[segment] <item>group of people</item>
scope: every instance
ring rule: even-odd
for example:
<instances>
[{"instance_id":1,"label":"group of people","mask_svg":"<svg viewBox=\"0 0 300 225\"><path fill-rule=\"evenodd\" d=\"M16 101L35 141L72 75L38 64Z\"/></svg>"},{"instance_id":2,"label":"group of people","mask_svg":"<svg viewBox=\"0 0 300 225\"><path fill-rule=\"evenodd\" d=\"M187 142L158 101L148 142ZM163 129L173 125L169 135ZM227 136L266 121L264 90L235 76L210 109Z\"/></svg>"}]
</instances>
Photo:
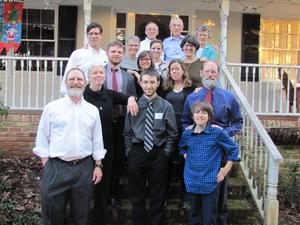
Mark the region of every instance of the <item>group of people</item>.
<instances>
[{"instance_id":1,"label":"group of people","mask_svg":"<svg viewBox=\"0 0 300 225\"><path fill-rule=\"evenodd\" d=\"M41 190L42 214L45 225L64 225L66 203L70 201L72 224L81 225L89 224L92 217L92 225L107 224L109 203L114 208L121 208L120 193L120 178L126 162L128 170L129 193L132 206L132 225L158 225L167 224L164 220L164 210L166 206L173 161L177 160L182 178L180 208L188 208L190 225L202 224L207 225L227 225L227 176L234 162L239 161L237 144L231 139L242 127L243 121L238 103L234 95L219 86L219 69L216 61L218 48L206 42L211 34L206 24L199 27L196 35L182 36L183 22L179 17L171 19L169 27L171 35L163 41L156 39L159 29L157 23L149 22L145 28L146 39L142 41L136 36L127 37L125 48L120 41L113 41L108 44L105 52L101 47L101 40L103 36L103 27L99 24L91 22L86 31L88 46L74 51L69 58L60 91L63 97L50 103L44 108L38 129L34 153L41 158L44 169ZM149 213L146 209L146 196L149 191L150 204ZM93 204L92 216L90 217L91 201Z\"/></svg>"}]
</instances>

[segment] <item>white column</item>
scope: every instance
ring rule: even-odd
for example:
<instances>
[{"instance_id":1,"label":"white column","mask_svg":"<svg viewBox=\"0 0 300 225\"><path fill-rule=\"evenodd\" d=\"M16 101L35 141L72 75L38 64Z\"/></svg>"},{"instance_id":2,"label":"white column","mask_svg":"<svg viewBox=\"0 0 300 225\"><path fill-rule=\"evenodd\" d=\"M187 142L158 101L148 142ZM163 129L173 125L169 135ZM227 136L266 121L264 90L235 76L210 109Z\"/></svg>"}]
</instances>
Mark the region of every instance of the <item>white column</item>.
<instances>
[{"instance_id":1,"label":"white column","mask_svg":"<svg viewBox=\"0 0 300 225\"><path fill-rule=\"evenodd\" d=\"M229 0L220 0L220 23L221 27L220 38L220 66L223 66L221 65L226 64L227 52L227 31L229 12ZM226 84L225 79L222 75L220 78L220 80L221 86L225 88Z\"/></svg>"},{"instance_id":2,"label":"white column","mask_svg":"<svg viewBox=\"0 0 300 225\"><path fill-rule=\"evenodd\" d=\"M279 203L277 199L278 176L279 176L279 163L275 161L271 155L270 153L269 155L268 175L267 186L267 194L264 211L265 215L264 222L265 225L278 225L279 205Z\"/></svg>"},{"instance_id":3,"label":"white column","mask_svg":"<svg viewBox=\"0 0 300 225\"><path fill-rule=\"evenodd\" d=\"M86 30L87 26L91 23L91 18L92 4L92 0L83 0L84 2L83 6L84 14L84 33L83 31L84 39L83 37L84 42L83 45L85 46L88 42L87 43Z\"/></svg>"}]
</instances>

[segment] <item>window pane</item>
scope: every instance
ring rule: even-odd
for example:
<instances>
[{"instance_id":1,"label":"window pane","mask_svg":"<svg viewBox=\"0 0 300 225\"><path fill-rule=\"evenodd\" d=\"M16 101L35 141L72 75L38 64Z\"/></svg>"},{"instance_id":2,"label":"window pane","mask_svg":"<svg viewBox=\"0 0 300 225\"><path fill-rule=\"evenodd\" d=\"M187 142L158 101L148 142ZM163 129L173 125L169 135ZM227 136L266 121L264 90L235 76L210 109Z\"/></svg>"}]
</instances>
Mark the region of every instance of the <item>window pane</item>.
<instances>
[{"instance_id":1,"label":"window pane","mask_svg":"<svg viewBox=\"0 0 300 225\"><path fill-rule=\"evenodd\" d=\"M274 33L274 22L271 20L262 20L261 24L262 24L261 28L261 32L265 34L268 33Z\"/></svg>"},{"instance_id":2,"label":"window pane","mask_svg":"<svg viewBox=\"0 0 300 225\"><path fill-rule=\"evenodd\" d=\"M28 25L28 39L39 39L41 38L40 34L41 28L40 30L40 25Z\"/></svg>"},{"instance_id":3,"label":"window pane","mask_svg":"<svg viewBox=\"0 0 300 225\"><path fill-rule=\"evenodd\" d=\"M22 37L20 38L25 39L27 38L27 25L26 24L22 24Z\"/></svg>"},{"instance_id":4,"label":"window pane","mask_svg":"<svg viewBox=\"0 0 300 225\"><path fill-rule=\"evenodd\" d=\"M287 49L298 49L299 47L298 43L300 42L298 41L299 39L298 35L288 35L287 45Z\"/></svg>"},{"instance_id":5,"label":"window pane","mask_svg":"<svg viewBox=\"0 0 300 225\"><path fill-rule=\"evenodd\" d=\"M54 39L54 25L42 25L42 39Z\"/></svg>"},{"instance_id":6,"label":"window pane","mask_svg":"<svg viewBox=\"0 0 300 225\"><path fill-rule=\"evenodd\" d=\"M184 26L184 31L188 31L189 27L189 17L187 16L180 16L181 20L182 19Z\"/></svg>"},{"instance_id":7,"label":"window pane","mask_svg":"<svg viewBox=\"0 0 300 225\"><path fill-rule=\"evenodd\" d=\"M281 33L283 34L276 34L275 37L275 48L277 48L286 49L287 47L287 34L285 33Z\"/></svg>"},{"instance_id":8,"label":"window pane","mask_svg":"<svg viewBox=\"0 0 300 225\"><path fill-rule=\"evenodd\" d=\"M274 35L272 34L262 34L261 37L261 46L264 48L273 48L274 46Z\"/></svg>"},{"instance_id":9,"label":"window pane","mask_svg":"<svg viewBox=\"0 0 300 225\"><path fill-rule=\"evenodd\" d=\"M25 23L27 23L27 9L23 9L22 14L22 21L23 25Z\"/></svg>"},{"instance_id":10,"label":"window pane","mask_svg":"<svg viewBox=\"0 0 300 225\"><path fill-rule=\"evenodd\" d=\"M33 56L40 56L41 54L41 43L39 42L29 42L28 49L30 51L30 55Z\"/></svg>"},{"instance_id":11,"label":"window pane","mask_svg":"<svg viewBox=\"0 0 300 225\"><path fill-rule=\"evenodd\" d=\"M54 24L54 10L43 10L42 13L42 24Z\"/></svg>"},{"instance_id":12,"label":"window pane","mask_svg":"<svg viewBox=\"0 0 300 225\"><path fill-rule=\"evenodd\" d=\"M116 28L126 28L126 13L117 13L116 20L117 20L117 24Z\"/></svg>"},{"instance_id":13,"label":"window pane","mask_svg":"<svg viewBox=\"0 0 300 225\"><path fill-rule=\"evenodd\" d=\"M27 54L27 42L26 41L22 41L18 50L18 54L25 55L23 54Z\"/></svg>"},{"instance_id":14,"label":"window pane","mask_svg":"<svg viewBox=\"0 0 300 225\"><path fill-rule=\"evenodd\" d=\"M42 56L54 56L54 42L43 42L42 45Z\"/></svg>"},{"instance_id":15,"label":"window pane","mask_svg":"<svg viewBox=\"0 0 300 225\"><path fill-rule=\"evenodd\" d=\"M41 23L40 16L40 10L38 9L28 9L28 23L36 24L40 24Z\"/></svg>"}]
</instances>

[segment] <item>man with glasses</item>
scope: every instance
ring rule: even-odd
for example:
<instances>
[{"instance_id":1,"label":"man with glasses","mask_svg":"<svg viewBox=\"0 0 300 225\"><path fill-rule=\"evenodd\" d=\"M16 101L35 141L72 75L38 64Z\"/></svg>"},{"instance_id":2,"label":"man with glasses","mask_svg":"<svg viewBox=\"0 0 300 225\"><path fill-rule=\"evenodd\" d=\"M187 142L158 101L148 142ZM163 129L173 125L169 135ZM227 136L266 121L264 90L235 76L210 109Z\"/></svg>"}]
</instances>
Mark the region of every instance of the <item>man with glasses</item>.
<instances>
[{"instance_id":1,"label":"man with glasses","mask_svg":"<svg viewBox=\"0 0 300 225\"><path fill-rule=\"evenodd\" d=\"M88 41L88 45L87 48L83 48L75 50L71 55L68 61L65 71L64 77L60 88L60 92L62 96L66 96L66 88L64 80L66 76L66 72L75 67L82 69L85 75L88 80L87 74L88 76L88 70L92 65L99 64L104 66L108 63L108 59L105 51L101 47L101 42L103 35L103 27L99 24L93 22L87 26L86 33Z\"/></svg>"}]
</instances>

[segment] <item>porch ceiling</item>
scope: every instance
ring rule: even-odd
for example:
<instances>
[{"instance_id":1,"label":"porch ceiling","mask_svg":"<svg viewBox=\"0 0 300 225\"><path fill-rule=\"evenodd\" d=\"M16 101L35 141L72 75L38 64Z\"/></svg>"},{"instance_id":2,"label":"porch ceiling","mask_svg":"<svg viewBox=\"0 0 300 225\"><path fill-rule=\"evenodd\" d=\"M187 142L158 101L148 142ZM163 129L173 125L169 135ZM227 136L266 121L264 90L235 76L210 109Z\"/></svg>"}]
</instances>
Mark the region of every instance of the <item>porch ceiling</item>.
<instances>
[{"instance_id":1,"label":"porch ceiling","mask_svg":"<svg viewBox=\"0 0 300 225\"><path fill-rule=\"evenodd\" d=\"M164 12L169 14L170 13L191 13L197 10L208 10L219 11L219 4L220 0L189 0L185 1L179 0L91 0L94 6L109 6L113 9L119 11L123 11L128 12L133 11L139 13L160 13ZM284 15L287 17L295 17L298 13L300 9L300 0L230 0L230 11L238 12L255 13L260 13L275 14ZM46 3L47 1L51 4L59 3L69 5L83 5L84 0L44 0Z\"/></svg>"}]
</instances>

